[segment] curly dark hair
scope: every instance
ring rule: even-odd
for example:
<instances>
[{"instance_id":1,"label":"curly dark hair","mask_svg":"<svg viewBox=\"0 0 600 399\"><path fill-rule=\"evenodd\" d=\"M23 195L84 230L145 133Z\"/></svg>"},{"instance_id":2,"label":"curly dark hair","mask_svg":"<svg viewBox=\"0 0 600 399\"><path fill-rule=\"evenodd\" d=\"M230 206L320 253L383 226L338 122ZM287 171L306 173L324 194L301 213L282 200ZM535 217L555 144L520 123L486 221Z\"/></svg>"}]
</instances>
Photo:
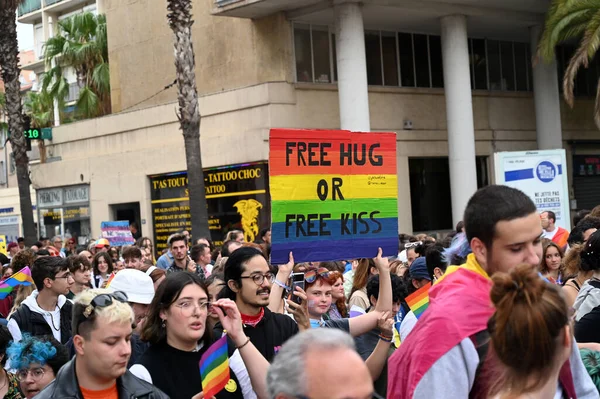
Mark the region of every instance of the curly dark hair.
<instances>
[{"instance_id":1,"label":"curly dark hair","mask_svg":"<svg viewBox=\"0 0 600 399\"><path fill-rule=\"evenodd\" d=\"M35 260L35 253L30 249L25 249L19 252L12 258L11 265L12 270L13 268L13 274L28 266L31 268Z\"/></svg>"},{"instance_id":2,"label":"curly dark hair","mask_svg":"<svg viewBox=\"0 0 600 399\"><path fill-rule=\"evenodd\" d=\"M393 303L404 302L407 295L409 295L405 280L396 275L391 275L392 293L392 297ZM375 299L378 299L379 293L379 275L374 275L368 280L366 288L367 288L367 295L370 301L371 296L375 297Z\"/></svg>"}]
</instances>

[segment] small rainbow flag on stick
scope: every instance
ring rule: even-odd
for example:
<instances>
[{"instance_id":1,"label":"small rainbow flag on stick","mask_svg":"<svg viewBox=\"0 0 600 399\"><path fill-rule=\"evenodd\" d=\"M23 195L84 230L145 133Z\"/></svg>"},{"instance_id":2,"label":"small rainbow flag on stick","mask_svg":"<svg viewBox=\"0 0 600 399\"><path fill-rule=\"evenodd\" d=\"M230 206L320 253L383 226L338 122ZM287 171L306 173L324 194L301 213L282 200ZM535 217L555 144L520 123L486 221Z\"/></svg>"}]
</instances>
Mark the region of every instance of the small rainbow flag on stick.
<instances>
[{"instance_id":1,"label":"small rainbow flag on stick","mask_svg":"<svg viewBox=\"0 0 600 399\"><path fill-rule=\"evenodd\" d=\"M220 339L215 342L202 356L199 363L204 398L211 398L223 389L230 379L230 374L228 354L227 336L223 335Z\"/></svg>"},{"instance_id":2,"label":"small rainbow flag on stick","mask_svg":"<svg viewBox=\"0 0 600 399\"><path fill-rule=\"evenodd\" d=\"M27 286L33 284L31 273L29 266L26 267L16 273L15 273L5 280L0 282L0 299L4 299L12 292L14 288L20 285L24 285Z\"/></svg>"},{"instance_id":3,"label":"small rainbow flag on stick","mask_svg":"<svg viewBox=\"0 0 600 399\"><path fill-rule=\"evenodd\" d=\"M428 292L431 287L431 281L406 298L406 302L410 308L413 312L416 318L419 319L423 313L427 308L429 304L429 299Z\"/></svg>"}]
</instances>

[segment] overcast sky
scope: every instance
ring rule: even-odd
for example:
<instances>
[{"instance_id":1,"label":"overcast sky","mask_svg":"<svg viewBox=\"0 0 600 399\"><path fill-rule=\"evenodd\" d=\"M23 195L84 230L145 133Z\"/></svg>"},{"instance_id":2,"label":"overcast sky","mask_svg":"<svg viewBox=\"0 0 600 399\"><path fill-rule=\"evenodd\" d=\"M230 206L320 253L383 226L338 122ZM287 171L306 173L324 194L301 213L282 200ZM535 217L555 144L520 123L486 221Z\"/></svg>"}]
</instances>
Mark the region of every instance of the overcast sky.
<instances>
[{"instance_id":1,"label":"overcast sky","mask_svg":"<svg viewBox=\"0 0 600 399\"><path fill-rule=\"evenodd\" d=\"M17 35L19 46L19 50L28 50L33 49L34 45L33 34L33 24L21 24L17 22Z\"/></svg>"}]
</instances>

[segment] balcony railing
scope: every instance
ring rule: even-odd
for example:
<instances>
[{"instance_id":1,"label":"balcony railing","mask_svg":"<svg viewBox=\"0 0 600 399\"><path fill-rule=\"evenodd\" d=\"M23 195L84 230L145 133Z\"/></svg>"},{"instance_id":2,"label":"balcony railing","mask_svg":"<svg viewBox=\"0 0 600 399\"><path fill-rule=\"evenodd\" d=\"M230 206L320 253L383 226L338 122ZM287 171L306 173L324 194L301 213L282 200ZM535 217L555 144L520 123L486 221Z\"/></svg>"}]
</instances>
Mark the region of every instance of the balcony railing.
<instances>
[{"instance_id":1,"label":"balcony railing","mask_svg":"<svg viewBox=\"0 0 600 399\"><path fill-rule=\"evenodd\" d=\"M46 7L47 6L49 6L60 2L64 0L45 0Z\"/></svg>"},{"instance_id":2,"label":"balcony railing","mask_svg":"<svg viewBox=\"0 0 600 399\"><path fill-rule=\"evenodd\" d=\"M19 5L18 10L18 14L19 18L21 16L38 10L41 9L41 0L25 0Z\"/></svg>"}]
</instances>

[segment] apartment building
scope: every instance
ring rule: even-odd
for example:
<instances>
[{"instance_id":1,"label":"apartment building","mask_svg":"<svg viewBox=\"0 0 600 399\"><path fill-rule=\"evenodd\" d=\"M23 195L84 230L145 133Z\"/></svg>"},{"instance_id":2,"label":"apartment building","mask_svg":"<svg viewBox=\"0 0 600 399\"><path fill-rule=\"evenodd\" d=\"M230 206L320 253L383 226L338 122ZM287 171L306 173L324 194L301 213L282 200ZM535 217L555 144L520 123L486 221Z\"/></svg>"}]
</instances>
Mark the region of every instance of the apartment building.
<instances>
[{"instance_id":1,"label":"apartment building","mask_svg":"<svg viewBox=\"0 0 600 399\"><path fill-rule=\"evenodd\" d=\"M217 241L224 230L241 225L235 201L253 197L260 203L259 224L268 225L268 133L270 128L347 129L358 131L391 131L397 134L399 221L402 232L450 230L470 194L478 187L493 183L493 153L500 151L565 148L569 158L568 167L573 207L582 208L600 203L600 175L578 171L600 161L600 143L592 115L599 70L597 63L580 73L576 84L577 102L573 110L562 101L558 84L573 48L561 46L555 63L531 65L548 2L544 0L450 0L426 1L387 0L339 1L301 0L193 0L193 33L200 104L203 165L209 174L235 170L225 185L207 184L211 225ZM53 140L46 142L49 162L32 166L32 181L37 191L40 226L47 232L99 235L100 223L106 220L139 220L143 234L162 241L167 233L189 225L188 203L185 197L185 155L177 118L176 87L164 88L175 79L172 33L167 24L166 1L142 0L104 0L102 7L107 16L113 115L54 128ZM60 4L75 3L86 6L90 3L74 0L48 3L20 18L48 29L43 17ZM245 180L237 178L246 169L260 169L260 178ZM169 215L169 224L157 216Z\"/></svg>"}]
</instances>

